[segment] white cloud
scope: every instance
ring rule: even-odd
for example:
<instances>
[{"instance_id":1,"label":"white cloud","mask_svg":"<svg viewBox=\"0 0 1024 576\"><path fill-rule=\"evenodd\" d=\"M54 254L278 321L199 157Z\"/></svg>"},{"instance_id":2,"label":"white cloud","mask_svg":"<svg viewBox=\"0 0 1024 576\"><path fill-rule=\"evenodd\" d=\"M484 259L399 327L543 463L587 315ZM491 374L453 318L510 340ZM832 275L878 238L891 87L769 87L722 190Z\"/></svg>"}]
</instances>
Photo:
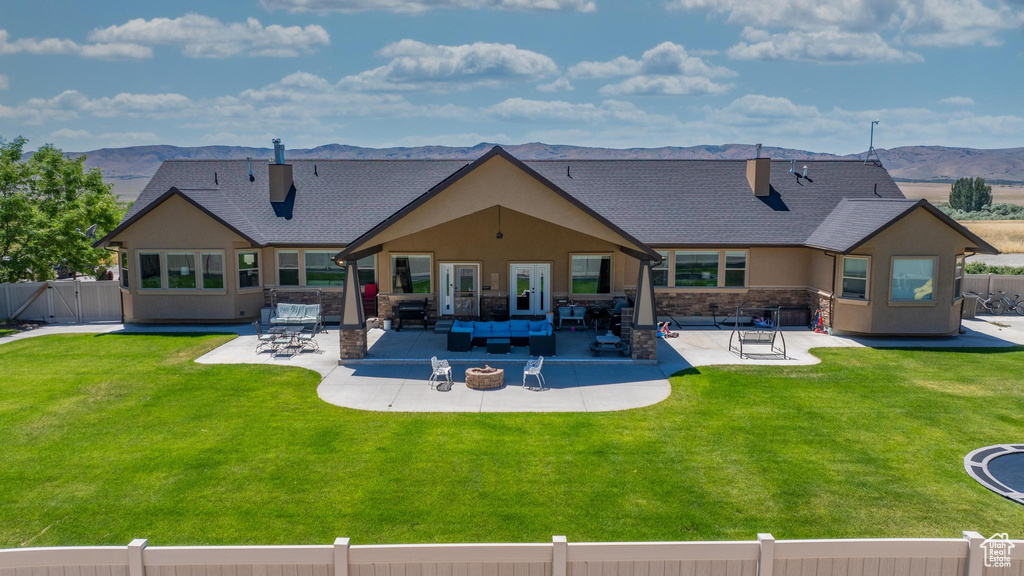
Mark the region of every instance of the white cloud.
<instances>
[{"instance_id":1,"label":"white cloud","mask_svg":"<svg viewBox=\"0 0 1024 576\"><path fill-rule=\"evenodd\" d=\"M472 146L482 143L506 143L512 141L505 133L488 134L472 133L443 134L408 136L402 138L395 142L381 144L382 147L397 146L440 146L459 147Z\"/></svg>"},{"instance_id":2,"label":"white cloud","mask_svg":"<svg viewBox=\"0 0 1024 576\"><path fill-rule=\"evenodd\" d=\"M10 80L8 76L0 74L0 90L6 90L10 88Z\"/></svg>"},{"instance_id":3,"label":"white cloud","mask_svg":"<svg viewBox=\"0 0 1024 576\"><path fill-rule=\"evenodd\" d=\"M1024 11L1006 0L777 0L768 6L757 0L671 0L668 4L669 8L687 10L704 10L712 13L725 15L728 22L739 25L788 30L813 31L833 27L846 32L876 33L880 30L892 32L898 40L913 45L956 46L976 44L995 45L1003 42L998 33L1018 29L1024 22Z\"/></svg>"},{"instance_id":4,"label":"white cloud","mask_svg":"<svg viewBox=\"0 0 1024 576\"><path fill-rule=\"evenodd\" d=\"M496 85L509 80L535 80L557 73L557 67L552 59L540 53L518 48L514 45L480 42L455 46L433 45L409 39L405 39L386 46L377 54L392 60L383 66L343 78L340 85L355 90L416 90L425 89L442 90L450 88L465 89L475 85Z\"/></svg>"},{"instance_id":5,"label":"white cloud","mask_svg":"<svg viewBox=\"0 0 1024 576\"><path fill-rule=\"evenodd\" d=\"M596 10L596 3L591 0L260 0L264 7L270 10L285 9L295 12L312 11L326 12L330 11L353 12L377 10L394 12L419 13L434 9L482 9L486 8L527 11L567 11L592 12Z\"/></svg>"},{"instance_id":6,"label":"white cloud","mask_svg":"<svg viewBox=\"0 0 1024 576\"><path fill-rule=\"evenodd\" d=\"M0 55L6 55L22 53L40 55L56 55L60 54L77 55L87 58L111 60L122 59L142 59L152 57L152 50L145 46L127 43L105 43L85 44L81 45L69 39L51 38L23 38L11 40L9 34L6 30L0 29Z\"/></svg>"},{"instance_id":7,"label":"white cloud","mask_svg":"<svg viewBox=\"0 0 1024 576\"><path fill-rule=\"evenodd\" d=\"M570 76L578 78L609 78L619 76L631 76L622 81L602 87L600 93L608 95L648 95L659 94L668 95L715 94L727 91L732 85L714 81L715 78L729 78L738 75L734 71L724 67L710 65L701 58L688 53L684 46L666 41L644 52L638 61L623 55L608 61L583 61L569 68Z\"/></svg>"},{"instance_id":8,"label":"white cloud","mask_svg":"<svg viewBox=\"0 0 1024 576\"><path fill-rule=\"evenodd\" d=\"M318 25L297 26L263 25L255 18L249 18L244 22L225 23L216 18L192 13L176 18L133 19L123 24L95 30L88 37L93 41L113 44L181 46L184 56L196 58L223 58L240 55L267 57L291 57L313 52L316 48L330 44L330 36L324 28Z\"/></svg>"},{"instance_id":9,"label":"white cloud","mask_svg":"<svg viewBox=\"0 0 1024 576\"><path fill-rule=\"evenodd\" d=\"M91 138L92 134L86 130L78 130L66 128L62 128L55 131L50 134L50 138L55 141L72 140L78 140Z\"/></svg>"},{"instance_id":10,"label":"white cloud","mask_svg":"<svg viewBox=\"0 0 1024 576\"><path fill-rule=\"evenodd\" d=\"M513 97L491 106L485 110L491 117L511 121L558 121L592 123L617 122L629 124L652 125L678 124L674 118L662 115L650 114L629 102L613 100L606 100L597 105L590 103L572 103L564 101L546 101Z\"/></svg>"},{"instance_id":11,"label":"white cloud","mask_svg":"<svg viewBox=\"0 0 1024 576\"><path fill-rule=\"evenodd\" d=\"M548 92L571 91L575 89L567 77L557 77L554 81L548 83L537 85L537 91Z\"/></svg>"},{"instance_id":12,"label":"white cloud","mask_svg":"<svg viewBox=\"0 0 1024 576\"><path fill-rule=\"evenodd\" d=\"M845 32L834 26L812 31L795 31L773 34L748 27L744 29L742 36L749 42L741 42L726 50L730 58L740 60L786 60L822 63L887 62L910 63L922 62L923 58L917 53L893 48L877 33Z\"/></svg>"},{"instance_id":13,"label":"white cloud","mask_svg":"<svg viewBox=\"0 0 1024 576\"><path fill-rule=\"evenodd\" d=\"M938 101L942 104L950 105L955 106L973 106L975 103L973 99L969 97L959 96L952 96L950 97L944 98Z\"/></svg>"}]
</instances>

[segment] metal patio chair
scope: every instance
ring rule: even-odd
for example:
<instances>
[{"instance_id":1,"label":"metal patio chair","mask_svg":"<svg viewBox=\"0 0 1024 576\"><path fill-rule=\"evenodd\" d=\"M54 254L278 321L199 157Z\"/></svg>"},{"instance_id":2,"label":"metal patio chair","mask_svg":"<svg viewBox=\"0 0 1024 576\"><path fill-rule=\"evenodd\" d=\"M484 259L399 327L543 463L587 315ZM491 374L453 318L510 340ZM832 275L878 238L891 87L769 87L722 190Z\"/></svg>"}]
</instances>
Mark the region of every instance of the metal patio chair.
<instances>
[{"instance_id":1,"label":"metal patio chair","mask_svg":"<svg viewBox=\"0 0 1024 576\"><path fill-rule=\"evenodd\" d=\"M541 373L544 357L541 356L536 359L529 359L524 369L523 376L523 382L522 386L526 387L527 376L535 376L539 385L539 390L544 391L546 382L542 373Z\"/></svg>"},{"instance_id":2,"label":"metal patio chair","mask_svg":"<svg viewBox=\"0 0 1024 576\"><path fill-rule=\"evenodd\" d=\"M252 324L256 332L258 340L257 341L255 352L259 353L268 348L273 349L273 342L278 335L274 334L264 333L260 321L254 321Z\"/></svg>"},{"instance_id":3,"label":"metal patio chair","mask_svg":"<svg viewBox=\"0 0 1024 576\"><path fill-rule=\"evenodd\" d=\"M432 374L428 380L428 383L432 389L439 383L439 378L443 376L446 380L450 387L452 383L452 369L447 360L439 360L435 355L431 359Z\"/></svg>"}]
</instances>

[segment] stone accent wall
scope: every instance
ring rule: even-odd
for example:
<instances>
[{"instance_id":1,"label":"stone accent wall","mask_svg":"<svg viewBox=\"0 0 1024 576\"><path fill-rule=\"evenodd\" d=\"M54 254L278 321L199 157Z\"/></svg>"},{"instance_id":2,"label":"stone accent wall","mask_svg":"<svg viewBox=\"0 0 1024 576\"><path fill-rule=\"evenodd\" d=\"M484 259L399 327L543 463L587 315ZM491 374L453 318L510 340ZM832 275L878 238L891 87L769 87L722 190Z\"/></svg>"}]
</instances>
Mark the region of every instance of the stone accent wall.
<instances>
[{"instance_id":1,"label":"stone accent wall","mask_svg":"<svg viewBox=\"0 0 1024 576\"><path fill-rule=\"evenodd\" d=\"M382 319L393 319L394 309L397 309L399 299L392 300L390 295L379 293L377 297L378 301L378 317ZM425 294L421 295L414 295L418 298L428 298L427 308L429 316L432 320L438 318L438 306L436 297L431 294Z\"/></svg>"},{"instance_id":2,"label":"stone accent wall","mask_svg":"<svg viewBox=\"0 0 1024 576\"><path fill-rule=\"evenodd\" d=\"M711 316L710 304L717 304L717 312L719 316L726 316L742 305L753 307L767 306L800 307L810 308L812 313L817 307L816 299L812 302L811 296L818 296L801 287L800 289L751 289L743 293L674 291L670 292L656 292L655 297L659 314L666 314L684 316Z\"/></svg>"},{"instance_id":3,"label":"stone accent wall","mask_svg":"<svg viewBox=\"0 0 1024 576\"><path fill-rule=\"evenodd\" d=\"M342 311L342 291L322 291L322 299L318 300L316 291L307 289L277 289L276 294L277 303L310 304L322 303L321 313L325 316L335 318L340 318ZM264 306L271 306L273 300L270 289L264 289Z\"/></svg>"},{"instance_id":4,"label":"stone accent wall","mask_svg":"<svg viewBox=\"0 0 1024 576\"><path fill-rule=\"evenodd\" d=\"M813 322L815 310L820 309L822 317L823 327L827 328L832 326L832 313L831 304L832 298L827 294L822 294L814 292L809 294L811 302L811 319Z\"/></svg>"},{"instance_id":5,"label":"stone accent wall","mask_svg":"<svg viewBox=\"0 0 1024 576\"><path fill-rule=\"evenodd\" d=\"M340 360L360 359L365 358L367 351L367 337L365 328L340 327L339 331L340 345Z\"/></svg>"},{"instance_id":6,"label":"stone accent wall","mask_svg":"<svg viewBox=\"0 0 1024 576\"><path fill-rule=\"evenodd\" d=\"M630 331L631 357L635 360L657 360L657 338L655 330L638 330L634 329Z\"/></svg>"},{"instance_id":7,"label":"stone accent wall","mask_svg":"<svg viewBox=\"0 0 1024 576\"><path fill-rule=\"evenodd\" d=\"M624 342L631 341L632 324L632 320L634 308L632 307L625 307L620 310L620 318L621 322L620 331L620 337Z\"/></svg>"}]
</instances>

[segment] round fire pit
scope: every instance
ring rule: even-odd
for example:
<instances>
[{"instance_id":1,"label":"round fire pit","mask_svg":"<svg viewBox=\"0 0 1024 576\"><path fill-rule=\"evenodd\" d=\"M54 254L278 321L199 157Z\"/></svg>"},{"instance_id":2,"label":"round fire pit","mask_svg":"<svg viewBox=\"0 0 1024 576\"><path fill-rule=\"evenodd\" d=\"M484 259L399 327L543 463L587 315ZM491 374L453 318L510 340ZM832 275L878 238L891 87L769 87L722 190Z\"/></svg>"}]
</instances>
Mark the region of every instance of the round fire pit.
<instances>
[{"instance_id":1,"label":"round fire pit","mask_svg":"<svg viewBox=\"0 0 1024 576\"><path fill-rule=\"evenodd\" d=\"M503 378L504 370L487 366L481 368L467 368L465 374L466 386L471 389L480 390L496 389L503 385Z\"/></svg>"}]
</instances>

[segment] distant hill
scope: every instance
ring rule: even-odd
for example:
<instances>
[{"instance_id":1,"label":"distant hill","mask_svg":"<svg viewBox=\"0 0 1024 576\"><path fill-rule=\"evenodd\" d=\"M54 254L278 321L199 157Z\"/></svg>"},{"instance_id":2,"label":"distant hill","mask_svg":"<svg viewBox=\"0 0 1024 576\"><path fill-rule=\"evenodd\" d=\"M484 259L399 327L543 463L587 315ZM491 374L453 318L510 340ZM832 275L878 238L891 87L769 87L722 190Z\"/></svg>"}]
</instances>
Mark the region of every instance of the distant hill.
<instances>
[{"instance_id":1,"label":"distant hill","mask_svg":"<svg viewBox=\"0 0 1024 576\"><path fill-rule=\"evenodd\" d=\"M931 146L907 146L878 150L879 157L895 179L928 182L946 182L963 176L981 176L996 183L1024 182L1024 148L998 149L980 149ZM163 161L171 159L268 159L272 157L272 148L227 146L180 147L167 145L154 145L120 148L106 148L85 152L87 167L101 167L106 179L115 183L118 193L127 198L134 198ZM527 159L743 159L753 157L755 146L746 144L705 145L685 147L636 148L620 149L527 143L503 146L516 157ZM493 147L493 143L481 143L470 147L425 146L415 147L369 148L338 144L329 144L312 148L287 149L286 157L297 159L474 159ZM863 158L864 154L844 155L765 146L763 155L778 159L816 159ZM71 156L83 154L72 151Z\"/></svg>"}]
</instances>

